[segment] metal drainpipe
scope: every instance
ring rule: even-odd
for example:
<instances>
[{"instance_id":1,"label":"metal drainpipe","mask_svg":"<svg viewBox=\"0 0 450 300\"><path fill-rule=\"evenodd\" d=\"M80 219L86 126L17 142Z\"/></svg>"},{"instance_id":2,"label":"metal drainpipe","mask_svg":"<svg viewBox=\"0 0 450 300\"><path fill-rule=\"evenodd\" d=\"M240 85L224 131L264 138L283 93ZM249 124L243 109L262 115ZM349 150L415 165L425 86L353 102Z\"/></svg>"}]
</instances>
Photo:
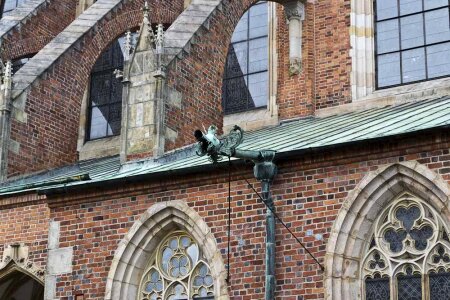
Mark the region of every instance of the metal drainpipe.
<instances>
[{"instance_id":1,"label":"metal drainpipe","mask_svg":"<svg viewBox=\"0 0 450 300\"><path fill-rule=\"evenodd\" d=\"M266 209L266 249L265 286L265 300L273 300L275 292L275 246L276 248L275 239L275 219L271 209ZM274 210L274 204L270 189L273 180L277 173L277 166L272 162L275 155L275 151L260 151L264 161L255 162L254 171L254 175L261 183L262 197L267 206Z\"/></svg>"},{"instance_id":2,"label":"metal drainpipe","mask_svg":"<svg viewBox=\"0 0 450 300\"><path fill-rule=\"evenodd\" d=\"M263 200L268 207L266 211L266 241L265 296L265 300L274 300L275 288L276 288L275 271L275 218L272 210L274 210L274 203L270 191L271 184L277 173L277 167L273 162L276 151L268 150L263 150L257 151L236 149L241 142L243 137L243 131L240 127L235 125L230 132L229 136L219 141L216 136L217 127L213 125L209 127L207 135L196 129L194 135L198 141L197 148L197 153L199 156L208 155L213 162L217 162L220 156L226 156L239 158L247 160L251 160L255 163L254 172L256 179L260 181L262 191L261 196Z\"/></svg>"}]
</instances>

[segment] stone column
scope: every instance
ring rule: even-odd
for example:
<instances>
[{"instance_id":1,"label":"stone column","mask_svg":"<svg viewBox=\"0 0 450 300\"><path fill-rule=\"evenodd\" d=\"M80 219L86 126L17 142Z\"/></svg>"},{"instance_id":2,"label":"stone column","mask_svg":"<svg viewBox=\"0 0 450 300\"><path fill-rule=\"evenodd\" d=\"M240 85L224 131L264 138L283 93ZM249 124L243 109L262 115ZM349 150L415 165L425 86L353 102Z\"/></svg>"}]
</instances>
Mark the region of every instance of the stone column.
<instances>
[{"instance_id":1,"label":"stone column","mask_svg":"<svg viewBox=\"0 0 450 300\"><path fill-rule=\"evenodd\" d=\"M7 163L9 142L10 130L10 119L12 107L11 97L12 79L12 64L9 60L3 68L3 73L0 77L0 182L4 181L7 176Z\"/></svg>"},{"instance_id":2,"label":"stone column","mask_svg":"<svg viewBox=\"0 0 450 300\"><path fill-rule=\"evenodd\" d=\"M289 51L290 65L289 72L291 76L299 74L302 70L302 22L305 18L305 6L304 2L299 0L295 0L284 3L284 7L289 29Z\"/></svg>"}]
</instances>

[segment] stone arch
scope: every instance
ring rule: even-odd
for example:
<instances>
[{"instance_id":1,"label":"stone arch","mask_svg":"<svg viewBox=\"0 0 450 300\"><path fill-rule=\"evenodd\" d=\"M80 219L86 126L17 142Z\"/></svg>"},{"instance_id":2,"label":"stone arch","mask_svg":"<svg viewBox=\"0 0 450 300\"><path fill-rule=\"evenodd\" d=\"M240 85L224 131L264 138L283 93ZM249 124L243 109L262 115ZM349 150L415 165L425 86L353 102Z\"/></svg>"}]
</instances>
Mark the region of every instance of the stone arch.
<instances>
[{"instance_id":1,"label":"stone arch","mask_svg":"<svg viewBox=\"0 0 450 300\"><path fill-rule=\"evenodd\" d=\"M370 235L372 226L378 215L389 202L399 194L406 191L416 195L429 203L439 213L445 221L450 222L450 188L448 184L442 177L418 162L403 162L383 167L366 175L349 195L343 204L333 224L327 244L325 263L325 299L361 299L360 291L361 283L359 274L360 270L360 261L362 257L362 252L370 241Z\"/></svg>"},{"instance_id":2,"label":"stone arch","mask_svg":"<svg viewBox=\"0 0 450 300\"><path fill-rule=\"evenodd\" d=\"M26 123L20 120L12 119L10 139L17 141L20 145L20 153L9 151L8 156L8 176L11 176L56 167L77 161L77 138L79 130L80 115L84 93L89 81L90 72L96 60L113 40L128 29L140 26L142 19L142 14L141 10L144 0L125 2L118 11L107 14L104 19L95 25L78 41L55 61L51 67L43 72L31 87L28 93L21 94L22 107L27 116ZM181 0L170 0L179 4L175 5L176 9L170 9L170 15L166 8L161 10L157 8L167 6L167 1L150 1L153 18L157 20L160 16L172 20L183 7ZM47 150L33 155L27 149L38 142L48 145ZM59 129L48 129L48 122L42 122L42 116L45 112L46 118ZM19 133L35 131L36 134L24 136Z\"/></svg>"},{"instance_id":3,"label":"stone arch","mask_svg":"<svg viewBox=\"0 0 450 300\"><path fill-rule=\"evenodd\" d=\"M214 279L216 299L223 300L229 299L227 290L226 279L226 269L215 239L208 226L195 210L189 207L184 201L177 200L153 204L134 224L126 235L119 244L113 259L107 280L105 298L107 300L130 299L136 299L140 281L148 262L152 255L152 251L157 247L160 241L170 232L176 229L184 229L188 231L200 246L210 267L212 275Z\"/></svg>"}]
</instances>

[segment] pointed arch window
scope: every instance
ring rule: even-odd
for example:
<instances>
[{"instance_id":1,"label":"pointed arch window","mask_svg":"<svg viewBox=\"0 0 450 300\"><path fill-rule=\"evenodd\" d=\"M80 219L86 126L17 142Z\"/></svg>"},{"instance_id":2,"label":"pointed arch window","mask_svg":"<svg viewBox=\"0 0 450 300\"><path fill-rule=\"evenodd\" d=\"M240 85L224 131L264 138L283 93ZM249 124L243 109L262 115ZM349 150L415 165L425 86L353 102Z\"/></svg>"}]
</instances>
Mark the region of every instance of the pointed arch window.
<instances>
[{"instance_id":1,"label":"pointed arch window","mask_svg":"<svg viewBox=\"0 0 450 300\"><path fill-rule=\"evenodd\" d=\"M22 272L15 270L11 271L13 272L9 272L4 276L0 278L0 299L5 299L10 300L14 299L29 300L37 300L44 299L44 286L39 282L30 276Z\"/></svg>"},{"instance_id":2,"label":"pointed arch window","mask_svg":"<svg viewBox=\"0 0 450 300\"><path fill-rule=\"evenodd\" d=\"M87 140L92 140L120 134L121 125L122 97L122 83L120 79L116 77L115 70L123 70L124 58L118 39L102 54L95 64L91 73L89 111L89 124L87 132Z\"/></svg>"},{"instance_id":3,"label":"pointed arch window","mask_svg":"<svg viewBox=\"0 0 450 300\"><path fill-rule=\"evenodd\" d=\"M235 29L229 47L222 88L222 105L225 114L235 113L267 106L269 91L269 46L268 37L269 33L268 18L268 3L264 0L254 5L243 15Z\"/></svg>"},{"instance_id":4,"label":"pointed arch window","mask_svg":"<svg viewBox=\"0 0 450 300\"><path fill-rule=\"evenodd\" d=\"M94 140L112 136L120 135L121 131L122 107L122 79L118 75L123 71L124 63L125 41L125 35L115 40L101 55L97 60L91 72L90 79L89 94L88 117L86 136L86 140ZM131 42L134 47L137 32L130 32Z\"/></svg>"},{"instance_id":5,"label":"pointed arch window","mask_svg":"<svg viewBox=\"0 0 450 300\"><path fill-rule=\"evenodd\" d=\"M403 194L395 200L393 204L386 208L376 221L372 240L362 264L363 288L362 294L365 300L442 300L447 299L450 294L450 255L449 230L448 225L433 208L419 198L409 194Z\"/></svg>"},{"instance_id":6,"label":"pointed arch window","mask_svg":"<svg viewBox=\"0 0 450 300\"><path fill-rule=\"evenodd\" d=\"M214 299L214 281L208 265L205 261L203 254L200 248L193 238L187 233L183 231L176 231L171 234L160 243L144 274L140 284L140 290L138 300L205 300Z\"/></svg>"}]
</instances>

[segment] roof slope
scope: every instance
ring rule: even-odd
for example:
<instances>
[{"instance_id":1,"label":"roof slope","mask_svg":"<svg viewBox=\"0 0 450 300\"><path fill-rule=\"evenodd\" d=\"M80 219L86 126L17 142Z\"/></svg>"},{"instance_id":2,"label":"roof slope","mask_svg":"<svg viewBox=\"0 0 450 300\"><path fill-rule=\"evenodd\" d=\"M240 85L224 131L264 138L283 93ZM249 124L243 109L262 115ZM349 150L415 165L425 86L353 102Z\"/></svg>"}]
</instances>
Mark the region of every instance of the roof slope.
<instances>
[{"instance_id":1,"label":"roof slope","mask_svg":"<svg viewBox=\"0 0 450 300\"><path fill-rule=\"evenodd\" d=\"M244 137L244 141L238 148L245 150L259 150L268 149L283 153L300 150L311 149L319 149L324 147L398 135L434 128L450 126L450 96L441 98L371 109L364 111L348 113L321 118L307 118L282 124L278 126L246 133ZM149 174L157 174L179 170L186 170L204 165L210 164L209 158L196 156L194 147L191 146L156 160L152 159L128 164L121 167L117 157L81 162L75 166L63 168L27 178L25 182L21 180L0 184L0 195L21 192L32 189L50 190L54 188L80 185L141 176ZM87 171L91 180L74 180L61 183L61 178L74 176ZM39 183L34 186L29 184L34 182Z\"/></svg>"}]
</instances>

